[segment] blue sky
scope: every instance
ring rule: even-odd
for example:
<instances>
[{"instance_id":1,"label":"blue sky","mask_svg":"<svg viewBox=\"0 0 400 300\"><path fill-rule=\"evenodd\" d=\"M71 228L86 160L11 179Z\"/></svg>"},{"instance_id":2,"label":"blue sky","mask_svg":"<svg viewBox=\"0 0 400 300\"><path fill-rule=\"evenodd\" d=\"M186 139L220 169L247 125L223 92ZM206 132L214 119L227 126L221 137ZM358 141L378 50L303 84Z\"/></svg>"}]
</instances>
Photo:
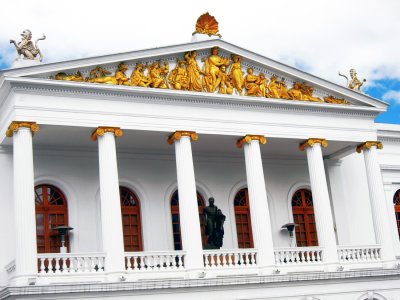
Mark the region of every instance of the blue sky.
<instances>
[{"instance_id":1,"label":"blue sky","mask_svg":"<svg viewBox=\"0 0 400 300\"><path fill-rule=\"evenodd\" d=\"M192 1L189 6L180 0L159 0L135 2L130 0L120 0L118 5L111 5L107 0L71 0L67 1L39 0L33 1L21 0L19 1L4 1L1 6L0 15L0 69L7 68L15 57L15 50L9 42L10 38L18 40L20 33L27 28L31 29L35 40L45 32L47 39L39 44L45 57L44 62L54 62L141 49L146 49L189 42L198 16L207 11L217 19L222 38L226 41L262 55L295 67L300 68L309 73L341 85L345 84L344 79L338 76L338 71L348 74L348 69L355 68L360 78L368 79L362 91L390 104L388 111L378 116L376 122L400 124L400 0L334 0L310 0L304 1L282 0L255 0L245 4L236 0L218 0L218 6L215 0Z\"/></svg>"}]
</instances>

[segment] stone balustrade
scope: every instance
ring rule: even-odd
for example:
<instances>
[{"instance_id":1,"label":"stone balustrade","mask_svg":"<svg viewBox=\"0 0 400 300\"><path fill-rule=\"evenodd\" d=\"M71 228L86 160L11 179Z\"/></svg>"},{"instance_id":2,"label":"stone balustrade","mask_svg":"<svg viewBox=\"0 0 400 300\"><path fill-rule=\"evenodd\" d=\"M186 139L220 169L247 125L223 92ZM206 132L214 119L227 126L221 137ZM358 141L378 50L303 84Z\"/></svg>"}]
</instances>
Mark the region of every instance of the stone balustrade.
<instances>
[{"instance_id":1,"label":"stone balustrade","mask_svg":"<svg viewBox=\"0 0 400 300\"><path fill-rule=\"evenodd\" d=\"M371 246L338 246L338 255L340 263L349 263L368 262L372 262L381 261L381 245L373 245Z\"/></svg>"},{"instance_id":2,"label":"stone balustrade","mask_svg":"<svg viewBox=\"0 0 400 300\"><path fill-rule=\"evenodd\" d=\"M127 271L149 271L172 270L185 269L184 263L185 253L184 251L156 251L154 252L125 252L125 263Z\"/></svg>"},{"instance_id":3,"label":"stone balustrade","mask_svg":"<svg viewBox=\"0 0 400 300\"><path fill-rule=\"evenodd\" d=\"M65 274L78 273L91 272L93 273L104 272L105 254L103 253L46 253L44 254L38 254L38 260L39 274Z\"/></svg>"},{"instance_id":4,"label":"stone balustrade","mask_svg":"<svg viewBox=\"0 0 400 300\"><path fill-rule=\"evenodd\" d=\"M289 247L287 248L276 248L274 252L275 252L275 262L277 266L288 265L298 265L311 264L322 263L322 257L323 251L322 247Z\"/></svg>"},{"instance_id":5,"label":"stone balustrade","mask_svg":"<svg viewBox=\"0 0 400 300\"><path fill-rule=\"evenodd\" d=\"M203 250L204 267L207 269L216 268L236 268L253 267L257 266L256 255L257 257L257 250L253 249L234 249L230 250L225 249L221 250Z\"/></svg>"}]
</instances>

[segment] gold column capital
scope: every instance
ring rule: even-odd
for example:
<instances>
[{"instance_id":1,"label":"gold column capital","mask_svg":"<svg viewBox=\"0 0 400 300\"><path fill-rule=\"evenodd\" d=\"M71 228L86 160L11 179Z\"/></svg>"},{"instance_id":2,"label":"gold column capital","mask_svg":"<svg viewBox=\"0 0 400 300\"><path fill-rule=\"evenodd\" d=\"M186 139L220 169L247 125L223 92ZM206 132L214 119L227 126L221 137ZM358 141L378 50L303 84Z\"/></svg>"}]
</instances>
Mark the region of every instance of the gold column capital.
<instances>
[{"instance_id":1,"label":"gold column capital","mask_svg":"<svg viewBox=\"0 0 400 300\"><path fill-rule=\"evenodd\" d=\"M176 140L180 140L182 138L180 137L186 136L190 137L191 141L197 141L198 139L198 135L196 132L192 131L175 131L174 133L170 134L167 140L168 145L172 145Z\"/></svg>"},{"instance_id":2,"label":"gold column capital","mask_svg":"<svg viewBox=\"0 0 400 300\"><path fill-rule=\"evenodd\" d=\"M267 139L262 135L247 135L237 140L236 145L239 149L240 148L242 147L244 143L246 143L250 144L252 140L258 140L261 144L265 144L267 143Z\"/></svg>"},{"instance_id":3,"label":"gold column capital","mask_svg":"<svg viewBox=\"0 0 400 300\"><path fill-rule=\"evenodd\" d=\"M12 137L14 133L14 132L18 131L20 127L28 128L31 130L32 134L39 131L40 128L39 127L36 122L20 121L13 121L9 126L6 132L6 136L8 137Z\"/></svg>"},{"instance_id":4,"label":"gold column capital","mask_svg":"<svg viewBox=\"0 0 400 300\"><path fill-rule=\"evenodd\" d=\"M326 139L322 138L309 138L309 139L301 143L300 142L299 148L302 152L303 151L308 147L312 147L314 144L318 143L322 145L320 146L326 148L328 145L328 143Z\"/></svg>"},{"instance_id":5,"label":"gold column capital","mask_svg":"<svg viewBox=\"0 0 400 300\"><path fill-rule=\"evenodd\" d=\"M359 154L360 153L365 149L371 149L372 146L376 146L377 149L383 149L383 144L379 141L367 141L357 146L356 150Z\"/></svg>"},{"instance_id":6,"label":"gold column capital","mask_svg":"<svg viewBox=\"0 0 400 300\"><path fill-rule=\"evenodd\" d=\"M114 134L116 138L117 137L121 137L123 135L123 131L118 127L106 127L100 126L96 129L95 129L91 135L91 139L94 141L96 141L98 136L103 136L106 132L110 132Z\"/></svg>"}]
</instances>

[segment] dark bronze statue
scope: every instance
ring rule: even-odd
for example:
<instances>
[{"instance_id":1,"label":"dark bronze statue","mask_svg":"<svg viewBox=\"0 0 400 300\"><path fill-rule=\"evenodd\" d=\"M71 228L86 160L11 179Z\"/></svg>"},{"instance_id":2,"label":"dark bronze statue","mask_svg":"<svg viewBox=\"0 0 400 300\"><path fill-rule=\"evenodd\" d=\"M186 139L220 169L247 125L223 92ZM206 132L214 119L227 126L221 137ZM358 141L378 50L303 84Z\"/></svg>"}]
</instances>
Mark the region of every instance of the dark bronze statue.
<instances>
[{"instance_id":1,"label":"dark bronze statue","mask_svg":"<svg viewBox=\"0 0 400 300\"><path fill-rule=\"evenodd\" d=\"M210 196L209 200L209 205L203 209L203 223L205 226L205 231L207 238L207 242L206 249L220 249L223 244L224 231L223 226L226 217L218 207L214 205L214 198Z\"/></svg>"}]
</instances>

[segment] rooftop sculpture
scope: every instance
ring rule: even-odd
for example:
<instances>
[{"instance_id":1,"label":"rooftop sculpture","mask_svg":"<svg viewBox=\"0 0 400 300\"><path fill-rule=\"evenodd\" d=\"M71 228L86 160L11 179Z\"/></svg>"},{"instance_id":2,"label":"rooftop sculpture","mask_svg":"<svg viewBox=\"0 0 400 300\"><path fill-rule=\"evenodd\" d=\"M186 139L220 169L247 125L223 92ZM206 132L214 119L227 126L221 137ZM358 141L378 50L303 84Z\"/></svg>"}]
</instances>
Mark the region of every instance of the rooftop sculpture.
<instances>
[{"instance_id":1,"label":"rooftop sculpture","mask_svg":"<svg viewBox=\"0 0 400 300\"><path fill-rule=\"evenodd\" d=\"M23 58L21 59L34 60L38 58L36 58L37 56L41 62L43 58L41 51L38 47L38 43L40 40L44 40L47 38L46 37L43 33L43 36L35 41L35 45L32 41L32 34L30 30L26 29L21 33L21 37L22 37L20 42L16 43L15 40L10 39L10 43L14 44L18 54L18 59Z\"/></svg>"},{"instance_id":2,"label":"rooftop sculpture","mask_svg":"<svg viewBox=\"0 0 400 300\"><path fill-rule=\"evenodd\" d=\"M353 90L360 91L360 90L362 86L366 81L365 77L362 81L358 79L356 70L352 68L349 72L350 74L350 81L349 78L345 75L344 75L339 72L339 76L346 78L347 82L346 84L348 88Z\"/></svg>"},{"instance_id":3,"label":"rooftop sculpture","mask_svg":"<svg viewBox=\"0 0 400 300\"><path fill-rule=\"evenodd\" d=\"M219 31L218 27L218 23L215 18L215 17L211 16L208 12L199 17L196 23L196 30L197 31L193 32L193 35L197 33L217 36L221 38L221 35L217 32Z\"/></svg>"}]
</instances>

